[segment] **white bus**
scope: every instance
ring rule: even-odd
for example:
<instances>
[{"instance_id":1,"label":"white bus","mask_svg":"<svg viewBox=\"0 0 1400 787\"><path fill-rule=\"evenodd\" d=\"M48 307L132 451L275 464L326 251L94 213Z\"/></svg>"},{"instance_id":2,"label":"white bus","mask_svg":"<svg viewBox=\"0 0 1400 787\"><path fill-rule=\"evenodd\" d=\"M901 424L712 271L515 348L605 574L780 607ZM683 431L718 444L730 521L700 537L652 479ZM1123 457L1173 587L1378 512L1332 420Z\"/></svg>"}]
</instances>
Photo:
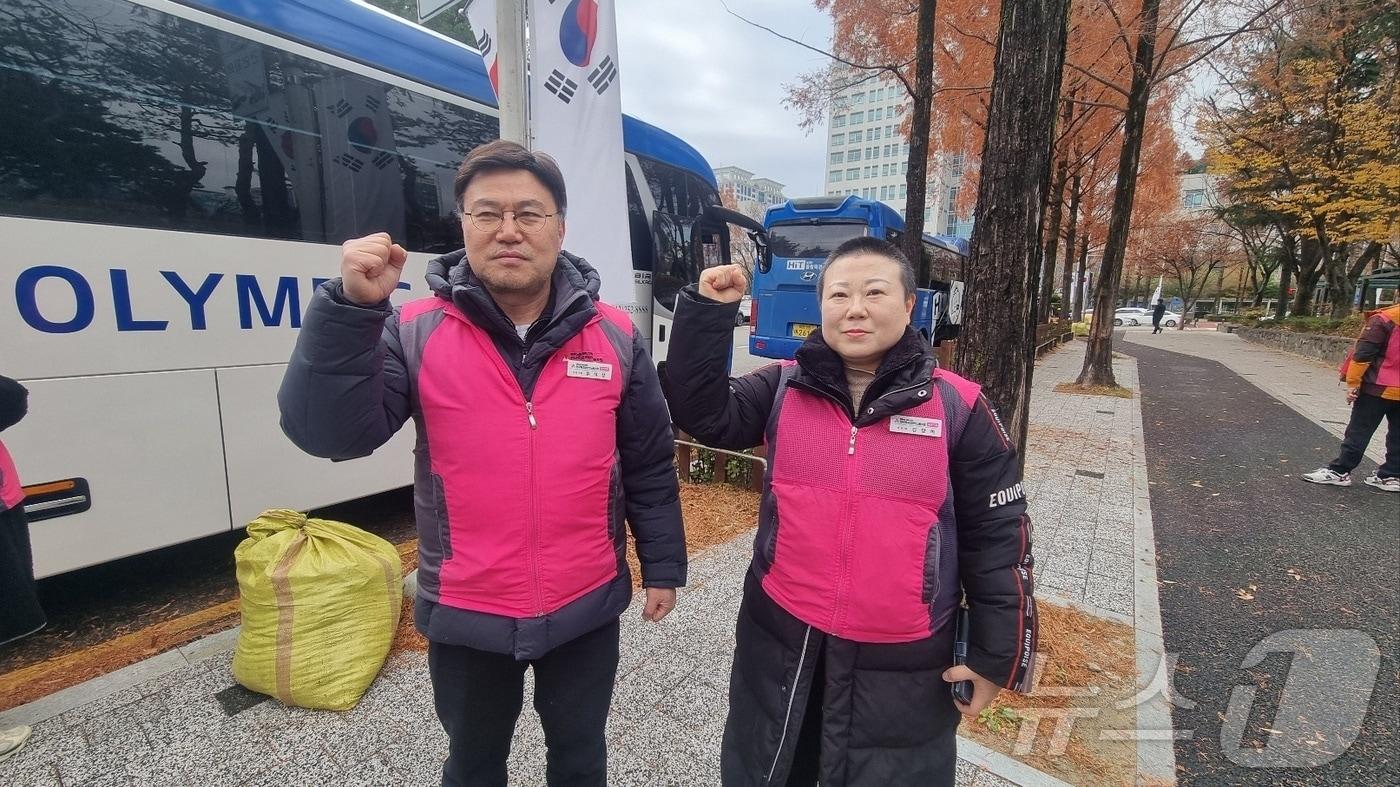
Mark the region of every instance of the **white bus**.
<instances>
[{"instance_id":1,"label":"white bus","mask_svg":"<svg viewBox=\"0 0 1400 787\"><path fill-rule=\"evenodd\" d=\"M386 229L411 251L401 299L424 296L423 267L430 257L462 246L453 210L452 178L465 152L498 134L497 112L479 52L352 0L180 0L0 0L0 250L0 373L21 380L30 390L30 416L3 435L26 482L37 575L47 576L240 527L266 507L314 508L410 484L412 430L405 430L372 457L334 465L302 454L280 433L275 393L313 288L338 269L340 241ZM639 287L654 288L655 345L661 345L676 290L697 278L701 260L728 259L728 235L714 219L718 197L712 169L694 149L670 134L629 117L623 120L634 271ZM652 333L652 320L637 314L643 333Z\"/></svg>"}]
</instances>

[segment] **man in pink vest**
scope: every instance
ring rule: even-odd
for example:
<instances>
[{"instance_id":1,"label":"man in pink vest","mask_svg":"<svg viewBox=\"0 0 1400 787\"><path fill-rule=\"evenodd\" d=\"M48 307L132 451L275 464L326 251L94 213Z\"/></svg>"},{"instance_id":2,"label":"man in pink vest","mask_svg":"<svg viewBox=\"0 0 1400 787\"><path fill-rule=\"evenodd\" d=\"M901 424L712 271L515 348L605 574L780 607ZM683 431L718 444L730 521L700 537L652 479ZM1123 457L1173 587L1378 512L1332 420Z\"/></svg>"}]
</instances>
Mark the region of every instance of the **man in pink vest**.
<instances>
[{"instance_id":1,"label":"man in pink vest","mask_svg":"<svg viewBox=\"0 0 1400 787\"><path fill-rule=\"evenodd\" d=\"M1345 367L1347 399L1352 409L1339 456L1329 465L1302 476L1303 480L1324 485L1350 486L1352 481L1350 473L1360 463L1369 442L1383 419L1388 422L1385 460L1375 473L1364 479L1364 483L1387 492L1400 492L1400 327L1400 304L1374 313L1367 322Z\"/></svg>"},{"instance_id":2,"label":"man in pink vest","mask_svg":"<svg viewBox=\"0 0 1400 787\"><path fill-rule=\"evenodd\" d=\"M317 290L279 393L283 429L296 444L313 455L343 460L368 455L412 417L416 431L415 513L419 535L419 571L414 623L427 640L436 711L451 740L444 785L506 785L508 751L522 705L524 670L534 669L535 699L547 742L547 776L550 786L606 784L605 725L619 658L619 617L632 599L625 522L634 534L646 596L643 617L655 622L668 614L685 579L686 557L670 422L654 366L628 315L598 300L599 275L586 261L562 251L566 199L563 176L550 156L497 140L468 154L453 183L466 247L428 263L430 296L393 309L388 300L398 285L408 252L383 232L344 243L340 277Z\"/></svg>"}]
</instances>

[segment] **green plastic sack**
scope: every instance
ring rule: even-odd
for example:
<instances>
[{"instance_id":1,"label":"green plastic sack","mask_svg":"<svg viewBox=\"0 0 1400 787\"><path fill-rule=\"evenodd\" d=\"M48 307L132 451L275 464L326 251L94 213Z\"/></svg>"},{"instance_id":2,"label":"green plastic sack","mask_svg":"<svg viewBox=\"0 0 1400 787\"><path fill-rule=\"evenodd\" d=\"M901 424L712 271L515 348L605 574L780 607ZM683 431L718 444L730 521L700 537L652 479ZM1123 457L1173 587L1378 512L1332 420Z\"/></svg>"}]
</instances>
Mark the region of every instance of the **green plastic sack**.
<instances>
[{"instance_id":1,"label":"green plastic sack","mask_svg":"<svg viewBox=\"0 0 1400 787\"><path fill-rule=\"evenodd\" d=\"M232 665L233 677L247 689L276 697L285 704L317 709L348 710L354 707L373 682L388 655L398 627L403 593L401 560L395 548L386 540L342 522L308 518L296 510L268 509L247 526L248 537L235 550L242 623Z\"/></svg>"}]
</instances>

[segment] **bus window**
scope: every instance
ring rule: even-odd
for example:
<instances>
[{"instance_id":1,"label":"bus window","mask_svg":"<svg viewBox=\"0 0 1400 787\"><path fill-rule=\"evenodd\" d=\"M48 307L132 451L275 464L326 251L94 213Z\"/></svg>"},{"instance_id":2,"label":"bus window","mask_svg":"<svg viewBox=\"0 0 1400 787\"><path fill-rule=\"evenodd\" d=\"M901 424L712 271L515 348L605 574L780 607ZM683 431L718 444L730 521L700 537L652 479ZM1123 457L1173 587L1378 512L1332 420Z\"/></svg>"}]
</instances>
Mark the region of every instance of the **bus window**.
<instances>
[{"instance_id":1,"label":"bus window","mask_svg":"<svg viewBox=\"0 0 1400 787\"><path fill-rule=\"evenodd\" d=\"M653 244L648 220L632 170L628 166L625 179L628 198L628 207L629 229L634 271L652 272L653 268Z\"/></svg>"},{"instance_id":2,"label":"bus window","mask_svg":"<svg viewBox=\"0 0 1400 787\"><path fill-rule=\"evenodd\" d=\"M674 312L678 291L688 283L698 281L699 270L691 253L691 235L694 228L694 219L657 211L653 218L653 235L656 252L655 267L653 278L653 300L663 309L670 313Z\"/></svg>"},{"instance_id":3,"label":"bus window","mask_svg":"<svg viewBox=\"0 0 1400 787\"><path fill-rule=\"evenodd\" d=\"M954 251L940 247L926 241L923 244L923 251L928 270L930 274L928 282L920 282L919 286L924 287L930 286L934 283L946 284L955 281L962 280L962 270L963 258Z\"/></svg>"},{"instance_id":4,"label":"bus window","mask_svg":"<svg viewBox=\"0 0 1400 787\"><path fill-rule=\"evenodd\" d=\"M693 174L648 158L638 156L644 176L651 191L657 210L673 215L688 216L698 216L708 205L719 204L718 193L712 185Z\"/></svg>"},{"instance_id":5,"label":"bus window","mask_svg":"<svg viewBox=\"0 0 1400 787\"><path fill-rule=\"evenodd\" d=\"M460 227L452 216L452 180L463 152L497 135L493 118L155 10L116 0L69 0L63 4L14 2L5 28L26 33L0 49L0 100L7 109L6 143L0 146L0 214L196 232L334 243L378 230L388 230L414 251L447 251L461 246Z\"/></svg>"},{"instance_id":6,"label":"bus window","mask_svg":"<svg viewBox=\"0 0 1400 787\"><path fill-rule=\"evenodd\" d=\"M773 256L785 258L825 258L842 243L865 233L864 225L856 223L829 223L825 224L792 224L773 226L768 233Z\"/></svg>"}]
</instances>

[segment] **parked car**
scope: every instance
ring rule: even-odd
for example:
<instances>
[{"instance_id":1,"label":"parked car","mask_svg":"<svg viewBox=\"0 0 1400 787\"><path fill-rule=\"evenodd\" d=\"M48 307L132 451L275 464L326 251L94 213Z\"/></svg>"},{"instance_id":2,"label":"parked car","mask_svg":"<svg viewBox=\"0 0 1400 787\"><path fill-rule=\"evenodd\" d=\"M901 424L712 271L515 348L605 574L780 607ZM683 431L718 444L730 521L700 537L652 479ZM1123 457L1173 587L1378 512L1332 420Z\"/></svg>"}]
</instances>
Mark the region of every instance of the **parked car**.
<instances>
[{"instance_id":1,"label":"parked car","mask_svg":"<svg viewBox=\"0 0 1400 787\"><path fill-rule=\"evenodd\" d=\"M1136 326L1151 320L1151 314L1149 310L1135 307L1124 307L1116 310L1114 314L1113 326L1120 326L1126 325L1130 326Z\"/></svg>"},{"instance_id":2,"label":"parked car","mask_svg":"<svg viewBox=\"0 0 1400 787\"><path fill-rule=\"evenodd\" d=\"M1163 315L1161 321L1161 325L1165 327L1175 327L1181 322L1181 315L1167 310ZM1146 321L1147 323L1151 324L1151 316L1149 312Z\"/></svg>"},{"instance_id":3,"label":"parked car","mask_svg":"<svg viewBox=\"0 0 1400 787\"><path fill-rule=\"evenodd\" d=\"M752 299L750 295L746 295L741 298L739 310L736 316L736 326L741 326L746 325L750 322Z\"/></svg>"}]
</instances>

